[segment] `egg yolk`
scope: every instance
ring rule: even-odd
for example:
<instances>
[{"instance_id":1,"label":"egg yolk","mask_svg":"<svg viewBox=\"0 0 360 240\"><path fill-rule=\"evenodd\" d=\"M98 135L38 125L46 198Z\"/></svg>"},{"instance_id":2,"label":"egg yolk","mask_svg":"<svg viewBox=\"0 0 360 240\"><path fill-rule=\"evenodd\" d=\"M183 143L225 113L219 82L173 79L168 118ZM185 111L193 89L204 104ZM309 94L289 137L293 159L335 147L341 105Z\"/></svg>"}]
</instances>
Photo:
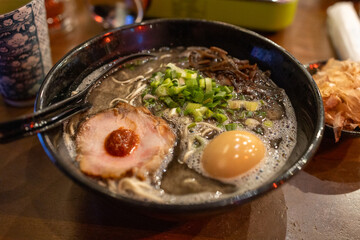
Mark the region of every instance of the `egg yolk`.
<instances>
[{"instance_id":1,"label":"egg yolk","mask_svg":"<svg viewBox=\"0 0 360 240\"><path fill-rule=\"evenodd\" d=\"M214 138L204 149L201 161L204 169L211 177L218 178L232 178L244 173L251 169L255 166L264 158L266 149L262 141L256 135L246 131L228 131L222 133Z\"/></svg>"}]
</instances>

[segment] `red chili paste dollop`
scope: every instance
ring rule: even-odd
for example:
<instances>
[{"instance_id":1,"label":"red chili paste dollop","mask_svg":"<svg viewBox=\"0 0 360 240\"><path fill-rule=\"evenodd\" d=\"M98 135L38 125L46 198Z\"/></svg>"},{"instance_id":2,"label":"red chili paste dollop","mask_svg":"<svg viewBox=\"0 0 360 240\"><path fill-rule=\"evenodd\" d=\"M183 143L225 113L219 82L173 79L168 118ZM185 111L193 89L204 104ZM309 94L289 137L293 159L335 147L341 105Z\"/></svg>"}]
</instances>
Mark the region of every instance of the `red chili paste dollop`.
<instances>
[{"instance_id":1,"label":"red chili paste dollop","mask_svg":"<svg viewBox=\"0 0 360 240\"><path fill-rule=\"evenodd\" d=\"M128 155L135 150L139 143L139 136L133 131L129 129L122 128L122 127L116 130L115 130L108 135L105 140L105 148L106 150L110 155L122 157Z\"/></svg>"}]
</instances>

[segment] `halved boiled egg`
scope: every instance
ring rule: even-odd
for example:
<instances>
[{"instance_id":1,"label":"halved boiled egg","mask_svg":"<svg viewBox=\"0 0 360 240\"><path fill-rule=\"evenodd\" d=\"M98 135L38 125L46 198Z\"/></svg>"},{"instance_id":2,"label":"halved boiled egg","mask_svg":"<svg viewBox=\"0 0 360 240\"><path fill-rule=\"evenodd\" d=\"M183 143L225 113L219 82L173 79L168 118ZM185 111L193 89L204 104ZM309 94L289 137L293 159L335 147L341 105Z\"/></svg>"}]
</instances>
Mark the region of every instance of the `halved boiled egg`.
<instances>
[{"instance_id":1,"label":"halved boiled egg","mask_svg":"<svg viewBox=\"0 0 360 240\"><path fill-rule=\"evenodd\" d=\"M208 143L204 149L202 154L201 163L204 170L210 177L226 179L233 178L241 175L252 169L264 159L266 152L266 148L261 139L251 132L235 130L237 131L229 131L221 133Z\"/></svg>"}]
</instances>

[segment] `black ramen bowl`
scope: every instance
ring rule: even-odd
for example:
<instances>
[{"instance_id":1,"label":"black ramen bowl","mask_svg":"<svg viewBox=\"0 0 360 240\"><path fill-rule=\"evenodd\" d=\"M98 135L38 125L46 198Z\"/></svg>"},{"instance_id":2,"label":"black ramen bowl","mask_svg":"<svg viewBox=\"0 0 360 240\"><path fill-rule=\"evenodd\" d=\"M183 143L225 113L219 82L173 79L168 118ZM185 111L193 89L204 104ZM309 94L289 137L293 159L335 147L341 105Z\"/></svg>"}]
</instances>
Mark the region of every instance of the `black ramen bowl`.
<instances>
[{"instance_id":1,"label":"black ramen bowl","mask_svg":"<svg viewBox=\"0 0 360 240\"><path fill-rule=\"evenodd\" d=\"M231 207L243 204L259 196L276 188L303 168L316 152L322 138L324 127L324 112L320 94L311 76L301 63L280 46L254 32L235 26L219 22L186 19L178 20L161 19L149 21L136 25L122 27L95 37L75 48L63 58L51 69L39 91L35 105L36 111L67 97L73 88L81 83L75 80L81 75L85 76L104 64L111 62L115 58L148 49L158 49L162 47L193 46L215 46L225 49L231 55L240 59L248 59L252 63L257 63L260 69L271 71L271 77L276 84L285 90L291 101L296 113L297 123L297 143L285 165L268 181L256 189L237 195L211 202L184 205L180 204L165 204L136 200L116 194L101 186L93 179L85 175L78 169L64 144L62 126L38 135L39 139L52 162L68 176L77 183L95 192L112 200L115 204L127 209L131 208L144 213L173 218L210 214L225 211Z\"/></svg>"}]
</instances>

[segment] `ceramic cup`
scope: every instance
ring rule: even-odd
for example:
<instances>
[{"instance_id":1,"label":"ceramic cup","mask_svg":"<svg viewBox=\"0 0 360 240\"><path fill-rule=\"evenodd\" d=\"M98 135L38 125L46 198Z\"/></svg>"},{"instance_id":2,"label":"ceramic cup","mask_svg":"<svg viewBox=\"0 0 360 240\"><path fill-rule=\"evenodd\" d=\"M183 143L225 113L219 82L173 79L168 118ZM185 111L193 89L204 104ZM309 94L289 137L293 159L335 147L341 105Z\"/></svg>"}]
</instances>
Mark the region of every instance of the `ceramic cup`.
<instances>
[{"instance_id":1,"label":"ceramic cup","mask_svg":"<svg viewBox=\"0 0 360 240\"><path fill-rule=\"evenodd\" d=\"M0 9L0 93L7 104L14 106L28 106L33 104L38 90L45 76L52 66L48 29L44 0L21 1L5 0L0 0L0 6L8 9L4 11Z\"/></svg>"}]
</instances>

